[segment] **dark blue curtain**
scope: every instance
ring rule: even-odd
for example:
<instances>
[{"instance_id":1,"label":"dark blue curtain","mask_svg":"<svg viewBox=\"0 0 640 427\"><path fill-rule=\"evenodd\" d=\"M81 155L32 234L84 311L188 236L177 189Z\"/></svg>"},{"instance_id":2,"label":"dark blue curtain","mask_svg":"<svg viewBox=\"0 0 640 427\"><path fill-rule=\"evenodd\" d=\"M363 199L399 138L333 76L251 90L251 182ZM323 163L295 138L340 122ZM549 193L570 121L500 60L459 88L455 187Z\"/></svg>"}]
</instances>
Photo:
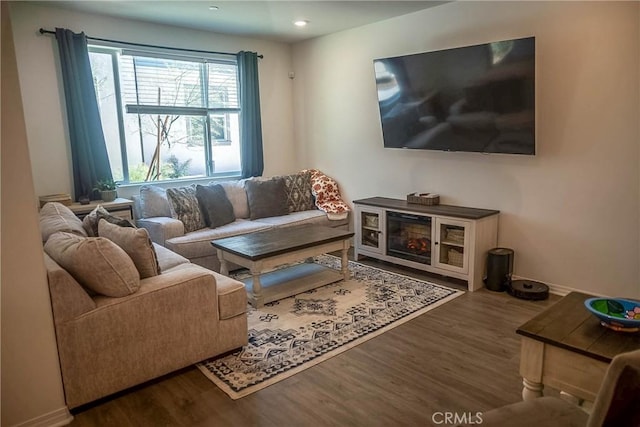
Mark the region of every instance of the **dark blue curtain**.
<instances>
[{"instance_id":1,"label":"dark blue curtain","mask_svg":"<svg viewBox=\"0 0 640 427\"><path fill-rule=\"evenodd\" d=\"M242 175L243 178L262 175L264 169L262 135L260 105L258 74L258 58L256 52L248 52L242 51L237 54L237 58L239 78L241 111L240 116L241 159Z\"/></svg>"},{"instance_id":2,"label":"dark blue curtain","mask_svg":"<svg viewBox=\"0 0 640 427\"><path fill-rule=\"evenodd\" d=\"M90 197L98 180L112 179L111 171L98 108L90 64L86 37L84 33L76 34L66 29L56 28L56 37L58 45L65 96L71 148L74 186L74 196L76 200L81 197Z\"/></svg>"}]
</instances>

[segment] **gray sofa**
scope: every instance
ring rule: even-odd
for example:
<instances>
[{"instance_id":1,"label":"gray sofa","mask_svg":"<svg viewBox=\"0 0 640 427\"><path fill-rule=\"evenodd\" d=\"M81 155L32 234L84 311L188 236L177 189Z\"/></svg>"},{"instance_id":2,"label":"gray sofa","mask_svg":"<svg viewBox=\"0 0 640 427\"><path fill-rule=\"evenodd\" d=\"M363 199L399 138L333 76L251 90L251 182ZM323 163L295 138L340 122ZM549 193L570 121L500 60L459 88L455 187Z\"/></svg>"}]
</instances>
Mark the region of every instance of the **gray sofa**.
<instances>
[{"instance_id":1,"label":"gray sofa","mask_svg":"<svg viewBox=\"0 0 640 427\"><path fill-rule=\"evenodd\" d=\"M107 219L99 219L99 237L89 237L83 223L66 207L58 203L49 203L41 210L40 221L58 350L66 403L70 409L245 345L248 339L246 310L247 306L246 292L242 283L191 263L185 258L159 245L152 244L145 230L112 225Z\"/></svg>"},{"instance_id":2,"label":"gray sofa","mask_svg":"<svg viewBox=\"0 0 640 427\"><path fill-rule=\"evenodd\" d=\"M210 242L215 239L222 238L271 229L277 227L286 227L310 224L349 229L349 213L334 216L316 208L313 202L301 210L290 209L282 215L253 218L255 204L251 192L246 189L252 184L247 181L269 181L263 178L257 179L220 182L233 209L235 221L215 228L205 227L186 232L184 223L176 218L165 189L152 185L141 186L139 195L134 196L134 217L138 226L147 229L153 242L163 246L197 264L214 271L220 272L220 264L215 251ZM307 178L308 188L302 188L308 197L312 197L311 185ZM284 178L297 177L298 173ZM282 197L291 197L291 193ZM280 178L274 177L268 180ZM213 182L208 185L217 184Z\"/></svg>"}]
</instances>

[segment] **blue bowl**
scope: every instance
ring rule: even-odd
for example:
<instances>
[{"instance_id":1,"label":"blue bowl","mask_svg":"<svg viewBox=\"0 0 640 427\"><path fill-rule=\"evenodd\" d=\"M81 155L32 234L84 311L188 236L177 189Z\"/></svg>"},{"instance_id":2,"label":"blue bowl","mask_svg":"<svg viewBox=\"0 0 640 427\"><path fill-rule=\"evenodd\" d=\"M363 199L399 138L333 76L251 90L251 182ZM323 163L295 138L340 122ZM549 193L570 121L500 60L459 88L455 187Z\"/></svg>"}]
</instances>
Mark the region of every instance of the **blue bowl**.
<instances>
[{"instance_id":1,"label":"blue bowl","mask_svg":"<svg viewBox=\"0 0 640 427\"><path fill-rule=\"evenodd\" d=\"M586 308L600 320L602 325L617 331L622 331L635 332L640 330L640 302L621 298L588 298L584 303Z\"/></svg>"}]
</instances>

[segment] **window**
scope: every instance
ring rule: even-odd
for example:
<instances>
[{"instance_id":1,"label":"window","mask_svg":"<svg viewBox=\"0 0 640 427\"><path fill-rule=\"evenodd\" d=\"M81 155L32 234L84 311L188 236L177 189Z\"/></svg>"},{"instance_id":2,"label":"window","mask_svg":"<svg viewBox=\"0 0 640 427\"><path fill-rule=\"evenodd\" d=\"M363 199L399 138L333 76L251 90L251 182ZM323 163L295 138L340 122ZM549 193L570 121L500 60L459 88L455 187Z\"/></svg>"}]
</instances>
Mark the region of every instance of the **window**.
<instances>
[{"instance_id":1,"label":"window","mask_svg":"<svg viewBox=\"0 0 640 427\"><path fill-rule=\"evenodd\" d=\"M229 176L240 175L239 103L236 59L199 58L94 46L89 46L89 53L99 109L112 171L115 180L128 183L214 176Z\"/></svg>"}]
</instances>

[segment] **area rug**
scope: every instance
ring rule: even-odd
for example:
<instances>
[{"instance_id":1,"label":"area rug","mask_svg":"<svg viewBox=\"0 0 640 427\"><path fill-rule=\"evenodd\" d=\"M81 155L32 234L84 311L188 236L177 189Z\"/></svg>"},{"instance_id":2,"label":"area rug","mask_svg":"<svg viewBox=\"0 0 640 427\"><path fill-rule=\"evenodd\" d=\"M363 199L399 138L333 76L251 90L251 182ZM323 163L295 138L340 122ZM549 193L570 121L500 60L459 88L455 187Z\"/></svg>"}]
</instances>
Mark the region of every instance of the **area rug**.
<instances>
[{"instance_id":1,"label":"area rug","mask_svg":"<svg viewBox=\"0 0 640 427\"><path fill-rule=\"evenodd\" d=\"M464 292L353 262L349 262L350 280L344 280L268 304L259 309L248 308L248 345L231 354L208 360L197 365L206 376L233 399L241 398L300 372L381 334L459 296ZM315 263L339 269L340 259L329 254L314 258Z\"/></svg>"}]
</instances>

